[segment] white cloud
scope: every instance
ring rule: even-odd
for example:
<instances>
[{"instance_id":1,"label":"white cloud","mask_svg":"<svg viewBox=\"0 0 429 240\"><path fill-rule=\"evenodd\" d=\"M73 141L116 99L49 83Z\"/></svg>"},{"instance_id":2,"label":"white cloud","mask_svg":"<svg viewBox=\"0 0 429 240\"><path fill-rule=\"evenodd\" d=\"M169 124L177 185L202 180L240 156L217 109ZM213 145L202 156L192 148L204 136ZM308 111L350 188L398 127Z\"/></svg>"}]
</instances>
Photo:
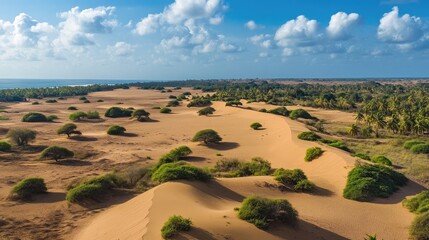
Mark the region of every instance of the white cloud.
<instances>
[{"instance_id":1,"label":"white cloud","mask_svg":"<svg viewBox=\"0 0 429 240\"><path fill-rule=\"evenodd\" d=\"M339 40L346 40L350 38L351 37L350 33L351 29L359 23L360 18L359 14L355 13L352 13L348 14L344 12L339 12L333 15L332 15L328 26L326 30L328 34L332 39Z\"/></svg>"},{"instance_id":2,"label":"white cloud","mask_svg":"<svg viewBox=\"0 0 429 240\"><path fill-rule=\"evenodd\" d=\"M423 25L421 19L417 17L406 14L402 16L399 16L399 11L398 7L393 7L392 11L384 14L380 21L378 28L377 35L380 40L385 42L396 43L407 43L416 41L423 36Z\"/></svg>"},{"instance_id":3,"label":"white cloud","mask_svg":"<svg viewBox=\"0 0 429 240\"><path fill-rule=\"evenodd\" d=\"M301 15L295 19L287 22L280 27L276 32L274 38L279 46L284 47L296 47L294 46L301 47L316 45L319 37L319 23L315 20L308 20L305 16Z\"/></svg>"},{"instance_id":4,"label":"white cloud","mask_svg":"<svg viewBox=\"0 0 429 240\"><path fill-rule=\"evenodd\" d=\"M75 7L68 11L60 13L59 15L64 21L59 24L60 30L60 35L56 42L61 44L64 46L83 46L95 44L94 35L95 34L112 33L113 28L117 26L117 20L112 18L115 7L103 7L85 9L80 12L79 7Z\"/></svg>"},{"instance_id":5,"label":"white cloud","mask_svg":"<svg viewBox=\"0 0 429 240\"><path fill-rule=\"evenodd\" d=\"M133 54L134 52L135 46L132 45L124 42L116 42L115 45L111 46L108 46L107 50L109 54L116 56L123 57L129 56Z\"/></svg>"},{"instance_id":6,"label":"white cloud","mask_svg":"<svg viewBox=\"0 0 429 240\"><path fill-rule=\"evenodd\" d=\"M258 28L259 27L256 23L255 21L251 20L249 21L245 24L245 28L246 27L250 30L254 30Z\"/></svg>"},{"instance_id":7,"label":"white cloud","mask_svg":"<svg viewBox=\"0 0 429 240\"><path fill-rule=\"evenodd\" d=\"M249 39L252 44L259 46L266 49L273 48L274 46L272 42L272 36L268 34L259 34L261 35L257 35L253 36Z\"/></svg>"},{"instance_id":8,"label":"white cloud","mask_svg":"<svg viewBox=\"0 0 429 240\"><path fill-rule=\"evenodd\" d=\"M159 22L162 15L160 14L150 14L145 18L141 20L141 21L137 23L134 32L135 33L142 36L150 34L155 33L157 29L160 24Z\"/></svg>"}]
</instances>

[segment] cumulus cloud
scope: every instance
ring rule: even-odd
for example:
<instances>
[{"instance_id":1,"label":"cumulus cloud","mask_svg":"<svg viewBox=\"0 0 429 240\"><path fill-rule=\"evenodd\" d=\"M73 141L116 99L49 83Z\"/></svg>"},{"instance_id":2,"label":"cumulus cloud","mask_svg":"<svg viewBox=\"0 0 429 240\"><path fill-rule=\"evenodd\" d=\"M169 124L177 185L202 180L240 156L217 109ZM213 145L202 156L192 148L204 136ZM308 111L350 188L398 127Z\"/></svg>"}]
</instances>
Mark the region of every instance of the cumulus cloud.
<instances>
[{"instance_id":1,"label":"cumulus cloud","mask_svg":"<svg viewBox=\"0 0 429 240\"><path fill-rule=\"evenodd\" d=\"M107 50L109 54L115 56L124 57L132 55L134 51L135 47L135 46L132 45L124 42L116 42L115 45L111 46L108 46Z\"/></svg>"},{"instance_id":2,"label":"cumulus cloud","mask_svg":"<svg viewBox=\"0 0 429 240\"><path fill-rule=\"evenodd\" d=\"M272 42L272 36L268 34L259 34L261 35L257 35L253 36L249 39L252 44L259 46L266 49L273 48L274 46Z\"/></svg>"},{"instance_id":3,"label":"cumulus cloud","mask_svg":"<svg viewBox=\"0 0 429 240\"><path fill-rule=\"evenodd\" d=\"M115 7L110 6L108 7L100 6L102 7L90 8L80 11L79 7L75 7L68 11L60 13L59 17L65 20L59 24L60 30L60 35L56 42L66 46L83 46L95 44L94 35L97 34L112 33L113 28L117 26L117 20L112 18Z\"/></svg>"},{"instance_id":4,"label":"cumulus cloud","mask_svg":"<svg viewBox=\"0 0 429 240\"><path fill-rule=\"evenodd\" d=\"M318 42L319 34L319 23L315 20L308 20L305 16L301 15L294 19L287 22L280 27L276 32L274 38L280 47L309 46L313 45Z\"/></svg>"},{"instance_id":5,"label":"cumulus cloud","mask_svg":"<svg viewBox=\"0 0 429 240\"><path fill-rule=\"evenodd\" d=\"M249 21L245 24L245 28L246 27L250 30L254 30L258 28L259 27L256 23L255 21L251 20Z\"/></svg>"},{"instance_id":6,"label":"cumulus cloud","mask_svg":"<svg viewBox=\"0 0 429 240\"><path fill-rule=\"evenodd\" d=\"M355 13L352 13L348 14L344 12L339 12L333 15L332 15L328 26L326 30L328 34L332 39L341 40L345 40L350 38L351 37L350 33L351 29L359 23L360 18L359 14Z\"/></svg>"}]
</instances>

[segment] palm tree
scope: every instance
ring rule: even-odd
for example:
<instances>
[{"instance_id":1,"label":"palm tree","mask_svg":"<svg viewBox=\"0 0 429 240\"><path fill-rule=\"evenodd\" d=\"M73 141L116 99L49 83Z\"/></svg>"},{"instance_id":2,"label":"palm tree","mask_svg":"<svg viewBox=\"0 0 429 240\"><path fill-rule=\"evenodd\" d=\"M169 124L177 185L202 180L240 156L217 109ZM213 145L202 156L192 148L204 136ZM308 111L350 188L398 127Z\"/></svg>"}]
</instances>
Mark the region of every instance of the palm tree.
<instances>
[{"instance_id":1,"label":"palm tree","mask_svg":"<svg viewBox=\"0 0 429 240\"><path fill-rule=\"evenodd\" d=\"M386 122L383 115L381 113L377 113L379 114L376 114L374 119L375 127L375 132L377 139L380 135L379 134L379 129L384 129L386 125Z\"/></svg>"},{"instance_id":2,"label":"palm tree","mask_svg":"<svg viewBox=\"0 0 429 240\"><path fill-rule=\"evenodd\" d=\"M360 128L360 127L355 124L352 124L350 128L349 128L347 132L348 132L349 135L354 137L355 136L359 135L361 129Z\"/></svg>"},{"instance_id":3,"label":"palm tree","mask_svg":"<svg viewBox=\"0 0 429 240\"><path fill-rule=\"evenodd\" d=\"M361 112L363 111L358 111L355 118L357 124L358 124L366 119L365 118L365 117L363 113Z\"/></svg>"}]
</instances>

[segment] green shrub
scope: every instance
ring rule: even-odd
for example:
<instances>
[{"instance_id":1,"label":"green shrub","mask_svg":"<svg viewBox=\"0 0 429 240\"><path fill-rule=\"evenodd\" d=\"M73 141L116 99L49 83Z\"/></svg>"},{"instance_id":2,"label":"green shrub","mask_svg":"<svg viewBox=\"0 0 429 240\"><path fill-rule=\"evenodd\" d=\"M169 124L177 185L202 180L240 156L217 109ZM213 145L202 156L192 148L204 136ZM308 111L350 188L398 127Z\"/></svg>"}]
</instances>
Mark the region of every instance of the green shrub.
<instances>
[{"instance_id":1,"label":"green shrub","mask_svg":"<svg viewBox=\"0 0 429 240\"><path fill-rule=\"evenodd\" d=\"M378 156L374 156L371 160L373 162L379 164L390 166L392 166L392 164L391 160L384 156L376 155Z\"/></svg>"},{"instance_id":2,"label":"green shrub","mask_svg":"<svg viewBox=\"0 0 429 240\"><path fill-rule=\"evenodd\" d=\"M162 182L166 182L176 180L192 180L207 181L211 179L210 174L202 169L192 166L183 162L175 162L171 163L167 163L160 166L153 174L151 178L155 181Z\"/></svg>"},{"instance_id":3,"label":"green shrub","mask_svg":"<svg viewBox=\"0 0 429 240\"><path fill-rule=\"evenodd\" d=\"M31 112L26 114L25 114L22 119L22 122L48 122L48 120L46 116L44 114L40 113Z\"/></svg>"},{"instance_id":4,"label":"green shrub","mask_svg":"<svg viewBox=\"0 0 429 240\"><path fill-rule=\"evenodd\" d=\"M100 119L100 115L98 111L89 111L85 114L87 114L86 118L89 119Z\"/></svg>"},{"instance_id":5,"label":"green shrub","mask_svg":"<svg viewBox=\"0 0 429 240\"><path fill-rule=\"evenodd\" d=\"M6 116L0 116L0 121L3 121L10 120L10 118Z\"/></svg>"},{"instance_id":6,"label":"green shrub","mask_svg":"<svg viewBox=\"0 0 429 240\"><path fill-rule=\"evenodd\" d=\"M393 170L391 168L380 165L365 164L356 167L349 172L346 186L343 192L343 197L348 199L360 201L368 201L376 197L381 197L385 198L390 196L393 193L398 190L400 186L404 186L408 180L404 175Z\"/></svg>"},{"instance_id":7,"label":"green shrub","mask_svg":"<svg viewBox=\"0 0 429 240\"><path fill-rule=\"evenodd\" d=\"M410 141L406 141L403 145L404 148L409 149L415 145L421 144L425 144L426 143L425 141L417 140L408 140Z\"/></svg>"},{"instance_id":8,"label":"green shrub","mask_svg":"<svg viewBox=\"0 0 429 240\"><path fill-rule=\"evenodd\" d=\"M156 107L152 107L152 109L159 110L162 108L158 106L154 106Z\"/></svg>"},{"instance_id":9,"label":"green shrub","mask_svg":"<svg viewBox=\"0 0 429 240\"><path fill-rule=\"evenodd\" d=\"M172 237L179 232L185 231L189 231L190 230L192 225L192 221L190 219L182 217L183 216L173 215L166 221L161 230L161 234L164 239L166 239Z\"/></svg>"},{"instance_id":10,"label":"green shrub","mask_svg":"<svg viewBox=\"0 0 429 240\"><path fill-rule=\"evenodd\" d=\"M258 228L265 229L269 227L270 223L277 221L291 225L295 225L297 222L298 213L286 199L270 199L259 197L251 196L244 199L239 210L238 214L239 218L251 223L258 227Z\"/></svg>"},{"instance_id":11,"label":"green shrub","mask_svg":"<svg viewBox=\"0 0 429 240\"><path fill-rule=\"evenodd\" d=\"M402 203L403 203L403 205L411 211L411 212L421 214L419 213L424 213L429 211L429 190L425 190L413 197L408 199L404 199Z\"/></svg>"},{"instance_id":12,"label":"green shrub","mask_svg":"<svg viewBox=\"0 0 429 240\"><path fill-rule=\"evenodd\" d=\"M180 146L176 148L167 153L162 156L161 157L158 162L152 169L154 171L160 167L162 165L166 163L169 163L176 162L191 154L193 152L192 151L189 147L185 146Z\"/></svg>"},{"instance_id":13,"label":"green shrub","mask_svg":"<svg viewBox=\"0 0 429 240\"><path fill-rule=\"evenodd\" d=\"M132 110L116 107L110 107L105 113L105 117L115 118L124 117L131 117L133 112Z\"/></svg>"},{"instance_id":14,"label":"green shrub","mask_svg":"<svg viewBox=\"0 0 429 240\"><path fill-rule=\"evenodd\" d=\"M80 96L82 97L79 97L79 100L83 101L88 99L84 96Z\"/></svg>"},{"instance_id":15,"label":"green shrub","mask_svg":"<svg viewBox=\"0 0 429 240\"><path fill-rule=\"evenodd\" d=\"M116 125L112 125L114 126L110 126L107 131L107 134L112 135L121 135L125 133L126 129L124 127Z\"/></svg>"},{"instance_id":16,"label":"green shrub","mask_svg":"<svg viewBox=\"0 0 429 240\"><path fill-rule=\"evenodd\" d=\"M258 110L260 111L258 112L266 112L268 111L264 108L262 108Z\"/></svg>"},{"instance_id":17,"label":"green shrub","mask_svg":"<svg viewBox=\"0 0 429 240\"><path fill-rule=\"evenodd\" d=\"M41 104L37 101L30 103L33 105L37 105Z\"/></svg>"},{"instance_id":18,"label":"green shrub","mask_svg":"<svg viewBox=\"0 0 429 240\"><path fill-rule=\"evenodd\" d=\"M310 131L306 132L303 132L298 135L298 138L302 140L312 141L316 141L320 139L321 139L321 137L315 133Z\"/></svg>"},{"instance_id":19,"label":"green shrub","mask_svg":"<svg viewBox=\"0 0 429 240\"><path fill-rule=\"evenodd\" d=\"M256 158L252 158L250 162L241 162L236 159L224 159L217 161L213 169L214 172L219 173L227 173L221 175L224 177L235 177L256 176L260 176L269 175L271 171L271 163L268 161L259 157L254 157Z\"/></svg>"},{"instance_id":20,"label":"green shrub","mask_svg":"<svg viewBox=\"0 0 429 240\"><path fill-rule=\"evenodd\" d=\"M410 228L410 233L411 239L416 240L425 240L429 239L429 212L425 212L425 213L418 215L414 220Z\"/></svg>"},{"instance_id":21,"label":"green shrub","mask_svg":"<svg viewBox=\"0 0 429 240\"><path fill-rule=\"evenodd\" d=\"M234 172L239 170L241 166L241 162L239 160L235 159L222 159L217 161L213 169L216 172Z\"/></svg>"},{"instance_id":22,"label":"green shrub","mask_svg":"<svg viewBox=\"0 0 429 240\"><path fill-rule=\"evenodd\" d=\"M202 130L196 133L192 139L192 142L204 142L205 144L214 143L218 143L223 140L222 139L217 132L211 129L204 129L206 130Z\"/></svg>"},{"instance_id":23,"label":"green shrub","mask_svg":"<svg viewBox=\"0 0 429 240\"><path fill-rule=\"evenodd\" d=\"M412 146L410 150L414 153L421 154L428 154L429 152L429 145L428 143L425 143L421 144L417 144Z\"/></svg>"},{"instance_id":24,"label":"green shrub","mask_svg":"<svg viewBox=\"0 0 429 240\"><path fill-rule=\"evenodd\" d=\"M34 131L29 129L23 128L13 128L9 130L6 136L7 137L14 143L19 146L28 145L29 142L34 140L36 137L37 133Z\"/></svg>"},{"instance_id":25,"label":"green shrub","mask_svg":"<svg viewBox=\"0 0 429 240\"><path fill-rule=\"evenodd\" d=\"M279 107L277 108L268 110L267 112L272 114L284 116L289 116L289 110L288 112L287 108L283 107Z\"/></svg>"},{"instance_id":26,"label":"green shrub","mask_svg":"<svg viewBox=\"0 0 429 240\"><path fill-rule=\"evenodd\" d=\"M319 147L314 147L307 149L306 154L304 160L307 161L311 161L319 157L323 154L324 151Z\"/></svg>"},{"instance_id":27,"label":"green shrub","mask_svg":"<svg viewBox=\"0 0 429 240\"><path fill-rule=\"evenodd\" d=\"M69 138L71 134L81 135L81 132L76 130L77 129L77 125L73 123L68 123L64 125L57 130L57 134L61 135L62 134L66 134Z\"/></svg>"},{"instance_id":28,"label":"green shrub","mask_svg":"<svg viewBox=\"0 0 429 240\"><path fill-rule=\"evenodd\" d=\"M165 107L160 109L160 113L167 114L171 113L173 111L169 108Z\"/></svg>"},{"instance_id":29,"label":"green shrub","mask_svg":"<svg viewBox=\"0 0 429 240\"><path fill-rule=\"evenodd\" d=\"M83 119L83 118L87 118L87 113L80 111L76 111L78 112L74 112L69 115L69 119L73 121L79 121Z\"/></svg>"},{"instance_id":30,"label":"green shrub","mask_svg":"<svg viewBox=\"0 0 429 240\"><path fill-rule=\"evenodd\" d=\"M293 189L298 192L310 192L314 190L315 186L315 184L311 182L307 179L305 179L298 182L297 183L297 184L293 186Z\"/></svg>"},{"instance_id":31,"label":"green shrub","mask_svg":"<svg viewBox=\"0 0 429 240\"><path fill-rule=\"evenodd\" d=\"M187 107L206 107L212 105L212 101L211 103L210 99L201 97L194 97L187 105Z\"/></svg>"},{"instance_id":32,"label":"green shrub","mask_svg":"<svg viewBox=\"0 0 429 240\"><path fill-rule=\"evenodd\" d=\"M291 188L296 191L302 191L309 192L314 190L315 186L315 184L311 182L307 179L307 177L301 169L295 169L291 170L280 168L281 169L277 169L274 173L274 179L278 182L283 185Z\"/></svg>"},{"instance_id":33,"label":"green shrub","mask_svg":"<svg viewBox=\"0 0 429 240\"><path fill-rule=\"evenodd\" d=\"M0 151L9 151L11 149L11 145L7 142L3 140L0 140Z\"/></svg>"},{"instance_id":34,"label":"green shrub","mask_svg":"<svg viewBox=\"0 0 429 240\"><path fill-rule=\"evenodd\" d=\"M149 120L150 113L146 111L143 109L139 109L135 110L132 114L132 118L134 118L138 120L139 121L145 121Z\"/></svg>"},{"instance_id":35,"label":"green shrub","mask_svg":"<svg viewBox=\"0 0 429 240\"><path fill-rule=\"evenodd\" d=\"M370 161L371 159L367 154L361 153L356 153L352 155L352 156L360 158L364 160Z\"/></svg>"},{"instance_id":36,"label":"green shrub","mask_svg":"<svg viewBox=\"0 0 429 240\"><path fill-rule=\"evenodd\" d=\"M58 117L57 115L49 115L47 118L48 121L51 122L59 118Z\"/></svg>"},{"instance_id":37,"label":"green shrub","mask_svg":"<svg viewBox=\"0 0 429 240\"><path fill-rule=\"evenodd\" d=\"M90 100L84 100L83 103L91 103Z\"/></svg>"},{"instance_id":38,"label":"green shrub","mask_svg":"<svg viewBox=\"0 0 429 240\"><path fill-rule=\"evenodd\" d=\"M66 200L72 203L81 203L88 199L97 200L103 193L104 195L104 190L100 184L82 184L68 191L66 196Z\"/></svg>"},{"instance_id":39,"label":"green shrub","mask_svg":"<svg viewBox=\"0 0 429 240\"><path fill-rule=\"evenodd\" d=\"M44 102L48 103L57 103L57 100L53 99L49 99Z\"/></svg>"},{"instance_id":40,"label":"green shrub","mask_svg":"<svg viewBox=\"0 0 429 240\"><path fill-rule=\"evenodd\" d=\"M104 100L100 99L98 100L96 101L98 102L104 102Z\"/></svg>"},{"instance_id":41,"label":"green shrub","mask_svg":"<svg viewBox=\"0 0 429 240\"><path fill-rule=\"evenodd\" d=\"M177 97L173 95L169 95L169 97L167 98L172 99L177 99Z\"/></svg>"},{"instance_id":42,"label":"green shrub","mask_svg":"<svg viewBox=\"0 0 429 240\"><path fill-rule=\"evenodd\" d=\"M46 186L44 182L44 179L40 178L26 178L19 182L12 188L10 198L14 200L24 200L29 198L33 195L36 194L45 193L47 190Z\"/></svg>"},{"instance_id":43,"label":"green shrub","mask_svg":"<svg viewBox=\"0 0 429 240\"><path fill-rule=\"evenodd\" d=\"M314 119L314 117L312 116L306 111L302 109L295 109L297 110L293 110L289 113L289 117L292 119L296 119L300 118L307 119Z\"/></svg>"},{"instance_id":44,"label":"green shrub","mask_svg":"<svg viewBox=\"0 0 429 240\"><path fill-rule=\"evenodd\" d=\"M227 106L235 106L237 107L242 105L241 101L237 100L234 100L230 101L226 101L228 102L224 105Z\"/></svg>"},{"instance_id":45,"label":"green shrub","mask_svg":"<svg viewBox=\"0 0 429 240\"><path fill-rule=\"evenodd\" d=\"M50 146L42 151L40 157L42 159L53 159L56 161L58 161L60 159L70 158L74 156L74 152L66 148L57 146Z\"/></svg>"},{"instance_id":46,"label":"green shrub","mask_svg":"<svg viewBox=\"0 0 429 240\"><path fill-rule=\"evenodd\" d=\"M258 122L255 122L251 124L250 127L255 130L259 130L262 126L263 125Z\"/></svg>"},{"instance_id":47,"label":"green shrub","mask_svg":"<svg viewBox=\"0 0 429 240\"><path fill-rule=\"evenodd\" d=\"M337 140L333 140L332 142L327 145L333 147L349 152L350 152L350 150L346 145L346 144L341 141Z\"/></svg>"},{"instance_id":48,"label":"green shrub","mask_svg":"<svg viewBox=\"0 0 429 240\"><path fill-rule=\"evenodd\" d=\"M204 115L202 116L212 115L216 110L214 108L210 107L206 107L204 108L203 108L198 111L198 115L200 116Z\"/></svg>"},{"instance_id":49,"label":"green shrub","mask_svg":"<svg viewBox=\"0 0 429 240\"><path fill-rule=\"evenodd\" d=\"M180 102L177 100L172 100L171 102L170 100L166 106L167 107L176 107L180 105Z\"/></svg>"}]
</instances>

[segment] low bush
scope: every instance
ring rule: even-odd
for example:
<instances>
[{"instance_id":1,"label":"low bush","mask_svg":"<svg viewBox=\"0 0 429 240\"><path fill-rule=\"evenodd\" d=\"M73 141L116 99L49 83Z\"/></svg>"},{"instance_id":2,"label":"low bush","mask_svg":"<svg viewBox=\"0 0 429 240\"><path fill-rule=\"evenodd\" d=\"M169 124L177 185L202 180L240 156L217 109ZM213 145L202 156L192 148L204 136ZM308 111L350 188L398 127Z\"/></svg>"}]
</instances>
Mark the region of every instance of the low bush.
<instances>
[{"instance_id":1,"label":"low bush","mask_svg":"<svg viewBox=\"0 0 429 240\"><path fill-rule=\"evenodd\" d=\"M146 111L143 109L139 109L135 110L132 114L132 118L134 118L141 122L149 120L150 113Z\"/></svg>"},{"instance_id":2,"label":"low bush","mask_svg":"<svg viewBox=\"0 0 429 240\"><path fill-rule=\"evenodd\" d=\"M48 117L47 115L47 120L50 122L52 122L57 119L58 119L58 116L56 115L49 115Z\"/></svg>"},{"instance_id":3,"label":"low bush","mask_svg":"<svg viewBox=\"0 0 429 240\"><path fill-rule=\"evenodd\" d=\"M425 141L417 140L408 140L410 141L406 141L403 145L404 148L409 149L415 145L421 144L425 144L426 143Z\"/></svg>"},{"instance_id":4,"label":"low bush","mask_svg":"<svg viewBox=\"0 0 429 240\"><path fill-rule=\"evenodd\" d=\"M194 142L204 142L205 144L214 143L218 143L223 140L222 139L217 132L211 129L207 129L199 131L195 134L191 141Z\"/></svg>"},{"instance_id":5,"label":"low bush","mask_svg":"<svg viewBox=\"0 0 429 240\"><path fill-rule=\"evenodd\" d=\"M333 147L340 149L344 151L350 152L351 151L344 142L337 140L333 140L332 142L327 145Z\"/></svg>"},{"instance_id":6,"label":"low bush","mask_svg":"<svg viewBox=\"0 0 429 240\"><path fill-rule=\"evenodd\" d=\"M306 132L303 132L298 135L298 138L302 140L312 141L316 141L320 139L321 139L321 137L315 133L310 131Z\"/></svg>"},{"instance_id":7,"label":"low bush","mask_svg":"<svg viewBox=\"0 0 429 240\"><path fill-rule=\"evenodd\" d=\"M37 105L41 104L37 101L30 103L33 105Z\"/></svg>"},{"instance_id":8,"label":"low bush","mask_svg":"<svg viewBox=\"0 0 429 240\"><path fill-rule=\"evenodd\" d=\"M324 151L319 147L314 147L307 149L306 154L304 160L307 161L311 161L319 157L323 154Z\"/></svg>"},{"instance_id":9,"label":"low bush","mask_svg":"<svg viewBox=\"0 0 429 240\"><path fill-rule=\"evenodd\" d=\"M126 129L124 127L116 125L112 125L114 126L110 126L107 131L107 134L112 135L121 135L125 133Z\"/></svg>"},{"instance_id":10,"label":"low bush","mask_svg":"<svg viewBox=\"0 0 429 240\"><path fill-rule=\"evenodd\" d=\"M258 122L255 122L251 124L250 127L255 130L259 130L262 126L263 125Z\"/></svg>"},{"instance_id":11,"label":"low bush","mask_svg":"<svg viewBox=\"0 0 429 240\"><path fill-rule=\"evenodd\" d=\"M343 192L343 197L348 199L360 201L368 201L374 198L379 197L385 198L390 196L393 193L398 190L400 186L404 186L408 180L404 175L393 170L391 168L380 165L365 164L356 167L349 172L346 186Z\"/></svg>"},{"instance_id":12,"label":"low bush","mask_svg":"<svg viewBox=\"0 0 429 240\"><path fill-rule=\"evenodd\" d=\"M410 149L413 153L422 154L429 154L429 144L427 143L422 143L424 144L419 144L413 145Z\"/></svg>"},{"instance_id":13,"label":"low bush","mask_svg":"<svg viewBox=\"0 0 429 240\"><path fill-rule=\"evenodd\" d=\"M372 158L371 159L372 162L379 164L390 166L392 166L392 164L391 160L384 156L377 155Z\"/></svg>"},{"instance_id":14,"label":"low bush","mask_svg":"<svg viewBox=\"0 0 429 240\"><path fill-rule=\"evenodd\" d=\"M370 161L371 159L369 155L362 153L356 153L352 155L352 156L360 158L364 160Z\"/></svg>"},{"instance_id":15,"label":"low bush","mask_svg":"<svg viewBox=\"0 0 429 240\"><path fill-rule=\"evenodd\" d=\"M12 188L10 198L14 200L24 200L29 199L32 195L36 194L45 193L47 190L46 186L44 182L44 179L40 178L26 178L19 182Z\"/></svg>"},{"instance_id":16,"label":"low bush","mask_svg":"<svg viewBox=\"0 0 429 240\"><path fill-rule=\"evenodd\" d=\"M204 108L203 108L198 111L198 115L201 116L205 116L212 115L216 110L212 107L206 107Z\"/></svg>"},{"instance_id":17,"label":"low bush","mask_svg":"<svg viewBox=\"0 0 429 240\"><path fill-rule=\"evenodd\" d=\"M87 118L87 113L80 111L76 111L78 112L74 112L69 115L69 119L73 121L80 121L85 118Z\"/></svg>"},{"instance_id":18,"label":"low bush","mask_svg":"<svg viewBox=\"0 0 429 240\"><path fill-rule=\"evenodd\" d=\"M268 111L264 108L262 108L258 110L260 111L258 112L266 112Z\"/></svg>"},{"instance_id":19,"label":"low bush","mask_svg":"<svg viewBox=\"0 0 429 240\"><path fill-rule=\"evenodd\" d=\"M244 199L239 209L238 214L239 218L244 220L253 224L257 227L263 229L267 229L272 222L279 221L293 226L297 223L298 213L286 199L269 199L255 196L251 196Z\"/></svg>"},{"instance_id":20,"label":"low bush","mask_svg":"<svg viewBox=\"0 0 429 240\"><path fill-rule=\"evenodd\" d=\"M11 149L11 145L7 142L3 140L0 140L0 151L9 151Z\"/></svg>"},{"instance_id":21,"label":"low bush","mask_svg":"<svg viewBox=\"0 0 429 240\"><path fill-rule=\"evenodd\" d=\"M300 118L307 119L316 119L308 113L308 112L302 109L295 109L297 110L293 110L289 113L289 117L292 119L296 119Z\"/></svg>"},{"instance_id":22,"label":"low bush","mask_svg":"<svg viewBox=\"0 0 429 240\"><path fill-rule=\"evenodd\" d=\"M226 101L228 102L224 105L227 106L236 106L234 107L242 106L242 105L241 101L237 100L232 100L230 101Z\"/></svg>"},{"instance_id":23,"label":"low bush","mask_svg":"<svg viewBox=\"0 0 429 240\"><path fill-rule=\"evenodd\" d=\"M293 186L293 189L298 192L310 192L314 190L315 186L316 185L307 179L305 179L298 182L298 183Z\"/></svg>"},{"instance_id":24,"label":"low bush","mask_svg":"<svg viewBox=\"0 0 429 240\"><path fill-rule=\"evenodd\" d=\"M286 107L279 107L277 108L268 110L267 112L272 114L284 116L289 116L289 112Z\"/></svg>"},{"instance_id":25,"label":"low bush","mask_svg":"<svg viewBox=\"0 0 429 240\"><path fill-rule=\"evenodd\" d=\"M74 152L66 148L57 146L50 146L42 151L40 157L42 159L53 159L56 161L60 160L61 159L70 158L74 156Z\"/></svg>"},{"instance_id":26,"label":"low bush","mask_svg":"<svg viewBox=\"0 0 429 240\"><path fill-rule=\"evenodd\" d=\"M294 169L292 170L280 168L281 169L277 169L274 173L274 179L281 184L294 190L299 192L301 191L306 192L310 192L314 190L315 186L315 184L309 181L307 177L301 169Z\"/></svg>"},{"instance_id":27,"label":"low bush","mask_svg":"<svg viewBox=\"0 0 429 240\"><path fill-rule=\"evenodd\" d=\"M176 107L180 105L180 102L177 100L172 100L171 102L170 100L166 106L167 107Z\"/></svg>"},{"instance_id":28,"label":"low bush","mask_svg":"<svg viewBox=\"0 0 429 240\"><path fill-rule=\"evenodd\" d=\"M79 97L79 100L83 101L88 99L84 96L80 96L82 97Z\"/></svg>"},{"instance_id":29,"label":"low bush","mask_svg":"<svg viewBox=\"0 0 429 240\"><path fill-rule=\"evenodd\" d=\"M419 214L422 213L429 212L429 190L425 190L413 197L406 199L403 200L403 205L411 211L411 212Z\"/></svg>"},{"instance_id":30,"label":"low bush","mask_svg":"<svg viewBox=\"0 0 429 240\"><path fill-rule=\"evenodd\" d=\"M48 103L57 103L57 100L53 99L49 99L44 102Z\"/></svg>"},{"instance_id":31,"label":"low bush","mask_svg":"<svg viewBox=\"0 0 429 240\"><path fill-rule=\"evenodd\" d=\"M19 146L29 145L27 144L32 141L36 138L37 134L35 131L29 129L23 128L11 128L13 129L9 129L6 136L7 137L15 144Z\"/></svg>"},{"instance_id":32,"label":"low bush","mask_svg":"<svg viewBox=\"0 0 429 240\"><path fill-rule=\"evenodd\" d=\"M104 100L100 99L98 99L97 102L104 102Z\"/></svg>"},{"instance_id":33,"label":"low bush","mask_svg":"<svg viewBox=\"0 0 429 240\"><path fill-rule=\"evenodd\" d=\"M416 240L425 240L429 239L429 212L425 212L425 213L418 215L414 220L410 228L410 233L411 239Z\"/></svg>"},{"instance_id":34,"label":"low bush","mask_svg":"<svg viewBox=\"0 0 429 240\"><path fill-rule=\"evenodd\" d=\"M211 103L210 99L201 97L194 97L187 105L187 107L206 107L212 105L212 101Z\"/></svg>"},{"instance_id":35,"label":"low bush","mask_svg":"<svg viewBox=\"0 0 429 240\"><path fill-rule=\"evenodd\" d=\"M173 111L169 108L165 107L160 109L160 113L167 114L171 113Z\"/></svg>"},{"instance_id":36,"label":"low bush","mask_svg":"<svg viewBox=\"0 0 429 240\"><path fill-rule=\"evenodd\" d=\"M160 182L166 182L176 180L190 180L207 181L211 179L211 175L206 171L200 168L195 167L188 164L184 162L174 162L172 163L167 163L160 166L152 175L152 180Z\"/></svg>"},{"instance_id":37,"label":"low bush","mask_svg":"<svg viewBox=\"0 0 429 240\"><path fill-rule=\"evenodd\" d=\"M190 219L177 215L172 215L165 223L161 229L161 234L164 239L170 238L172 237L179 232L185 231L189 231L190 230L192 225L192 221Z\"/></svg>"},{"instance_id":38,"label":"low bush","mask_svg":"<svg viewBox=\"0 0 429 240\"><path fill-rule=\"evenodd\" d=\"M224 177L235 177L256 176L260 176L269 175L271 172L271 163L268 161L259 157L254 157L256 158L252 158L250 162L241 162L236 159L224 159L217 161L213 169L214 172L219 174Z\"/></svg>"},{"instance_id":39,"label":"low bush","mask_svg":"<svg viewBox=\"0 0 429 240\"><path fill-rule=\"evenodd\" d=\"M39 113L32 112L25 114L22 119L22 122L48 122L48 119L44 114L40 113Z\"/></svg>"},{"instance_id":40,"label":"low bush","mask_svg":"<svg viewBox=\"0 0 429 240\"><path fill-rule=\"evenodd\" d=\"M89 111L85 114L87 114L86 118L89 119L100 119L100 115L98 111Z\"/></svg>"},{"instance_id":41,"label":"low bush","mask_svg":"<svg viewBox=\"0 0 429 240\"><path fill-rule=\"evenodd\" d=\"M168 163L176 162L186 157L192 153L192 151L189 147L185 146L180 146L176 148L167 153L160 157L160 158L157 164L156 164L152 167L152 171L156 171L161 165Z\"/></svg>"},{"instance_id":42,"label":"low bush","mask_svg":"<svg viewBox=\"0 0 429 240\"><path fill-rule=\"evenodd\" d=\"M105 113L105 117L115 118L126 117L131 117L133 112L133 111L128 109L116 107L110 107Z\"/></svg>"}]
</instances>

